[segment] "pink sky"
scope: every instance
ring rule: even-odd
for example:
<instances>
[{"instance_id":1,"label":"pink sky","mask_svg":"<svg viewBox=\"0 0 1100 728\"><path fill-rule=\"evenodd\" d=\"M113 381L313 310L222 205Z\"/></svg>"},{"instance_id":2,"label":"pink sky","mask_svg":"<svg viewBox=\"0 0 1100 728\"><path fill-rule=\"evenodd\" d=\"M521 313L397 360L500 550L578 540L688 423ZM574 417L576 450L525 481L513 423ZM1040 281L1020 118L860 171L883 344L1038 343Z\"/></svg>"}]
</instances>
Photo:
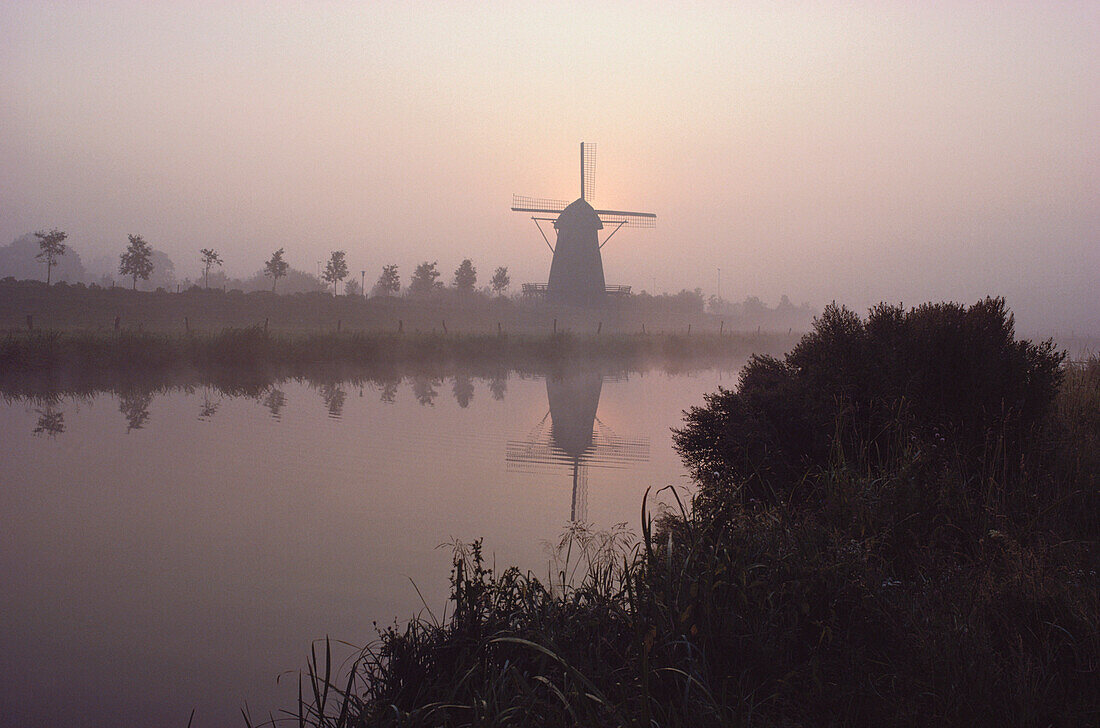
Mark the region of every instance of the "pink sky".
<instances>
[{"instance_id":1,"label":"pink sky","mask_svg":"<svg viewBox=\"0 0 1100 728\"><path fill-rule=\"evenodd\" d=\"M185 3L7 2L0 7L0 245L36 228L61 227L85 259L121 252L128 233L140 233L175 260L178 276L197 276L199 247L216 247L234 276L253 273L274 248L285 247L292 265L309 270L332 249L346 249L351 268L375 278L382 264L396 262L406 277L420 260L437 260L446 272L470 256L486 279L496 265L508 265L515 281L545 281L550 256L530 220L508 210L512 193L572 199L579 195L577 144L598 142L598 206L657 212L657 229L622 231L604 250L608 282L673 291L686 287L715 292L719 266L725 298L758 295L773 303L782 294L819 306L833 299L861 308L876 303L1007 296L1023 328L1100 333L1100 3L880 3L640 4Z\"/></svg>"}]
</instances>

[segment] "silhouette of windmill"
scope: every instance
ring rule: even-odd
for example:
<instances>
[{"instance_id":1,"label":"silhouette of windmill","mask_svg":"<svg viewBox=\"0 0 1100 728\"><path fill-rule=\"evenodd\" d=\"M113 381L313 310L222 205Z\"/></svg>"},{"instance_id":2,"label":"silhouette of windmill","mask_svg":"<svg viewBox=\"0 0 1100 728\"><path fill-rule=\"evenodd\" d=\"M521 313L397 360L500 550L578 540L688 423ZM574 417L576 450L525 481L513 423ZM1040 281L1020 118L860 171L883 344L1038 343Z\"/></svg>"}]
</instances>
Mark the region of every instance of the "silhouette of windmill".
<instances>
[{"instance_id":1,"label":"silhouette of windmill","mask_svg":"<svg viewBox=\"0 0 1100 728\"><path fill-rule=\"evenodd\" d=\"M507 442L506 462L510 471L537 472L563 464L572 470L572 493L570 521L585 521L587 517L588 470L590 466L612 468L620 468L630 463L649 461L649 444L647 439L626 439L618 436L596 416L602 387L603 376L596 372L586 372L563 378L547 377L546 382L549 410L525 440Z\"/></svg>"},{"instance_id":2,"label":"silhouette of windmill","mask_svg":"<svg viewBox=\"0 0 1100 728\"><path fill-rule=\"evenodd\" d=\"M630 290L630 286L606 286L600 250L621 227L655 228L656 215L652 213L594 209L591 204L595 189L595 145L581 142L581 197L571 203L559 200L513 195L512 211L533 213L532 218L553 255L548 284L523 284L525 295L542 294L557 302L575 305L590 305L602 301L607 294L627 295ZM552 246L541 225L542 221L552 222L557 231L556 244ZM606 227L611 230L601 243L598 232Z\"/></svg>"}]
</instances>

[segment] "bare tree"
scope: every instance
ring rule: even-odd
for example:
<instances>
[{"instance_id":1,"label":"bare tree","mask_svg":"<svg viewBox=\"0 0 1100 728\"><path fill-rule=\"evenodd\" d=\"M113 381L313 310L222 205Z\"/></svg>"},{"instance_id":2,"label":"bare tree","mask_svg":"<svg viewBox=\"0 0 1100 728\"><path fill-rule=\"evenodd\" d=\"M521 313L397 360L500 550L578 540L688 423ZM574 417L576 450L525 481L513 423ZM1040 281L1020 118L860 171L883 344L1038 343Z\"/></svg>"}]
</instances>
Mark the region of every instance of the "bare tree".
<instances>
[{"instance_id":1,"label":"bare tree","mask_svg":"<svg viewBox=\"0 0 1100 728\"><path fill-rule=\"evenodd\" d=\"M274 252L270 260L265 263L264 270L264 275L273 279L272 291L274 292L278 279L286 276L289 270L289 265L284 259L284 249L281 248Z\"/></svg>"},{"instance_id":2,"label":"bare tree","mask_svg":"<svg viewBox=\"0 0 1100 728\"><path fill-rule=\"evenodd\" d=\"M497 268L490 282L492 290L498 295L502 295L508 288L510 284L510 279L507 267L502 266Z\"/></svg>"},{"instance_id":3,"label":"bare tree","mask_svg":"<svg viewBox=\"0 0 1100 728\"><path fill-rule=\"evenodd\" d=\"M202 262L204 266L204 288L208 288L208 279L210 270L214 265L221 266L223 262L217 252L212 249L201 249L200 253Z\"/></svg>"},{"instance_id":4,"label":"bare tree","mask_svg":"<svg viewBox=\"0 0 1100 728\"><path fill-rule=\"evenodd\" d=\"M65 254L67 249L63 242L68 234L55 228L48 232L38 231L33 234L39 239L41 252L37 254L36 258L45 260L47 267L47 273L46 286L50 285L52 267L56 265L60 257Z\"/></svg>"},{"instance_id":5,"label":"bare tree","mask_svg":"<svg viewBox=\"0 0 1100 728\"><path fill-rule=\"evenodd\" d=\"M129 244L126 250L121 254L119 271L121 275L133 277L132 290L136 290L136 281L139 277L144 280L148 280L153 270L152 256L153 252L151 247L141 236L130 234L129 239Z\"/></svg>"},{"instance_id":6,"label":"bare tree","mask_svg":"<svg viewBox=\"0 0 1100 728\"><path fill-rule=\"evenodd\" d=\"M345 251L333 251L329 260L326 265L322 275L323 280L333 285L333 292L334 298L337 294L337 283L347 277L349 272L346 260L346 255Z\"/></svg>"}]
</instances>

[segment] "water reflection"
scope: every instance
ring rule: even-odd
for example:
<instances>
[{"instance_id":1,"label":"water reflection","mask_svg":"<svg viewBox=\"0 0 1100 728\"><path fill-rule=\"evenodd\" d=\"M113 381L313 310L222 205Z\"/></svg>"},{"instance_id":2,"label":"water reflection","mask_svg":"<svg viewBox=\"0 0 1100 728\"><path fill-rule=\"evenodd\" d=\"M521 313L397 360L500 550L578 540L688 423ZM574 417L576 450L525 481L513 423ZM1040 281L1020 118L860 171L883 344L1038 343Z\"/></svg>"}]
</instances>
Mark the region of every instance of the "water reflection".
<instances>
[{"instance_id":1,"label":"water reflection","mask_svg":"<svg viewBox=\"0 0 1100 728\"><path fill-rule=\"evenodd\" d=\"M209 387L203 387L203 400L200 409L199 419L203 421L209 421L216 413L221 403L221 396L216 397L212 396L211 391Z\"/></svg>"},{"instance_id":2,"label":"water reflection","mask_svg":"<svg viewBox=\"0 0 1100 728\"><path fill-rule=\"evenodd\" d=\"M142 429L150 417L148 409L153 399L153 391L129 390L119 395L119 410L127 420L127 432Z\"/></svg>"},{"instance_id":3,"label":"water reflection","mask_svg":"<svg viewBox=\"0 0 1100 728\"><path fill-rule=\"evenodd\" d=\"M459 407L464 409L468 407L474 395L474 386L469 376L463 375L455 375L453 379L452 393Z\"/></svg>"},{"instance_id":4,"label":"water reflection","mask_svg":"<svg viewBox=\"0 0 1100 728\"><path fill-rule=\"evenodd\" d=\"M395 401L399 383L399 381L387 381L382 384L380 388L380 401L387 404L393 404Z\"/></svg>"},{"instance_id":5,"label":"water reflection","mask_svg":"<svg viewBox=\"0 0 1100 728\"><path fill-rule=\"evenodd\" d=\"M44 434L51 438L65 431L64 417L64 413L58 410L55 402L47 402L43 409L36 410L39 415L36 425L33 431L37 435Z\"/></svg>"},{"instance_id":6,"label":"water reflection","mask_svg":"<svg viewBox=\"0 0 1100 728\"><path fill-rule=\"evenodd\" d=\"M494 401L503 401L507 391L507 377L504 375L499 375L489 379L488 387Z\"/></svg>"},{"instance_id":7,"label":"water reflection","mask_svg":"<svg viewBox=\"0 0 1100 728\"><path fill-rule=\"evenodd\" d=\"M583 522L587 520L587 505L589 481L589 467L622 467L629 463L643 463L649 461L649 444L646 438L627 439L616 435L597 415L604 376L598 372L584 372L563 376L548 376L546 380L548 411L525 439L507 443L506 459L510 470L536 470L540 467L565 465L571 474L572 489L570 522Z\"/></svg>"},{"instance_id":8,"label":"water reflection","mask_svg":"<svg viewBox=\"0 0 1100 728\"><path fill-rule=\"evenodd\" d=\"M272 385L261 400L261 404L269 410L272 417L277 420L281 419L281 411L286 406L287 398L284 392Z\"/></svg>"},{"instance_id":9,"label":"water reflection","mask_svg":"<svg viewBox=\"0 0 1100 728\"><path fill-rule=\"evenodd\" d=\"M434 406L434 399L439 395L435 388L443 383L439 380L423 376L415 376L412 380L412 392L414 397L419 404L423 406Z\"/></svg>"},{"instance_id":10,"label":"water reflection","mask_svg":"<svg viewBox=\"0 0 1100 728\"><path fill-rule=\"evenodd\" d=\"M343 409L346 399L346 391L337 384L336 383L325 384L320 387L320 393L328 412L329 418L339 419L342 415Z\"/></svg>"}]
</instances>

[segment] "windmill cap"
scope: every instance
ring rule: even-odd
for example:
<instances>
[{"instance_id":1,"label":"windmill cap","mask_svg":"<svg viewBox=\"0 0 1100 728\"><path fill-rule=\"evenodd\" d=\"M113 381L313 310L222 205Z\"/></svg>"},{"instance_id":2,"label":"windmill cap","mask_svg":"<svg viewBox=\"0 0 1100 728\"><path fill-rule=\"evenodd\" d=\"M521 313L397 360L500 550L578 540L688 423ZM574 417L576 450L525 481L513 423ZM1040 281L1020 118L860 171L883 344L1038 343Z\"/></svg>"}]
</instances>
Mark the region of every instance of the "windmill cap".
<instances>
[{"instance_id":1,"label":"windmill cap","mask_svg":"<svg viewBox=\"0 0 1100 728\"><path fill-rule=\"evenodd\" d=\"M598 230L603 228L603 224L593 207L583 198L579 198L567 206L559 215L554 223L555 229L560 229L564 226L577 228L582 227Z\"/></svg>"}]
</instances>

